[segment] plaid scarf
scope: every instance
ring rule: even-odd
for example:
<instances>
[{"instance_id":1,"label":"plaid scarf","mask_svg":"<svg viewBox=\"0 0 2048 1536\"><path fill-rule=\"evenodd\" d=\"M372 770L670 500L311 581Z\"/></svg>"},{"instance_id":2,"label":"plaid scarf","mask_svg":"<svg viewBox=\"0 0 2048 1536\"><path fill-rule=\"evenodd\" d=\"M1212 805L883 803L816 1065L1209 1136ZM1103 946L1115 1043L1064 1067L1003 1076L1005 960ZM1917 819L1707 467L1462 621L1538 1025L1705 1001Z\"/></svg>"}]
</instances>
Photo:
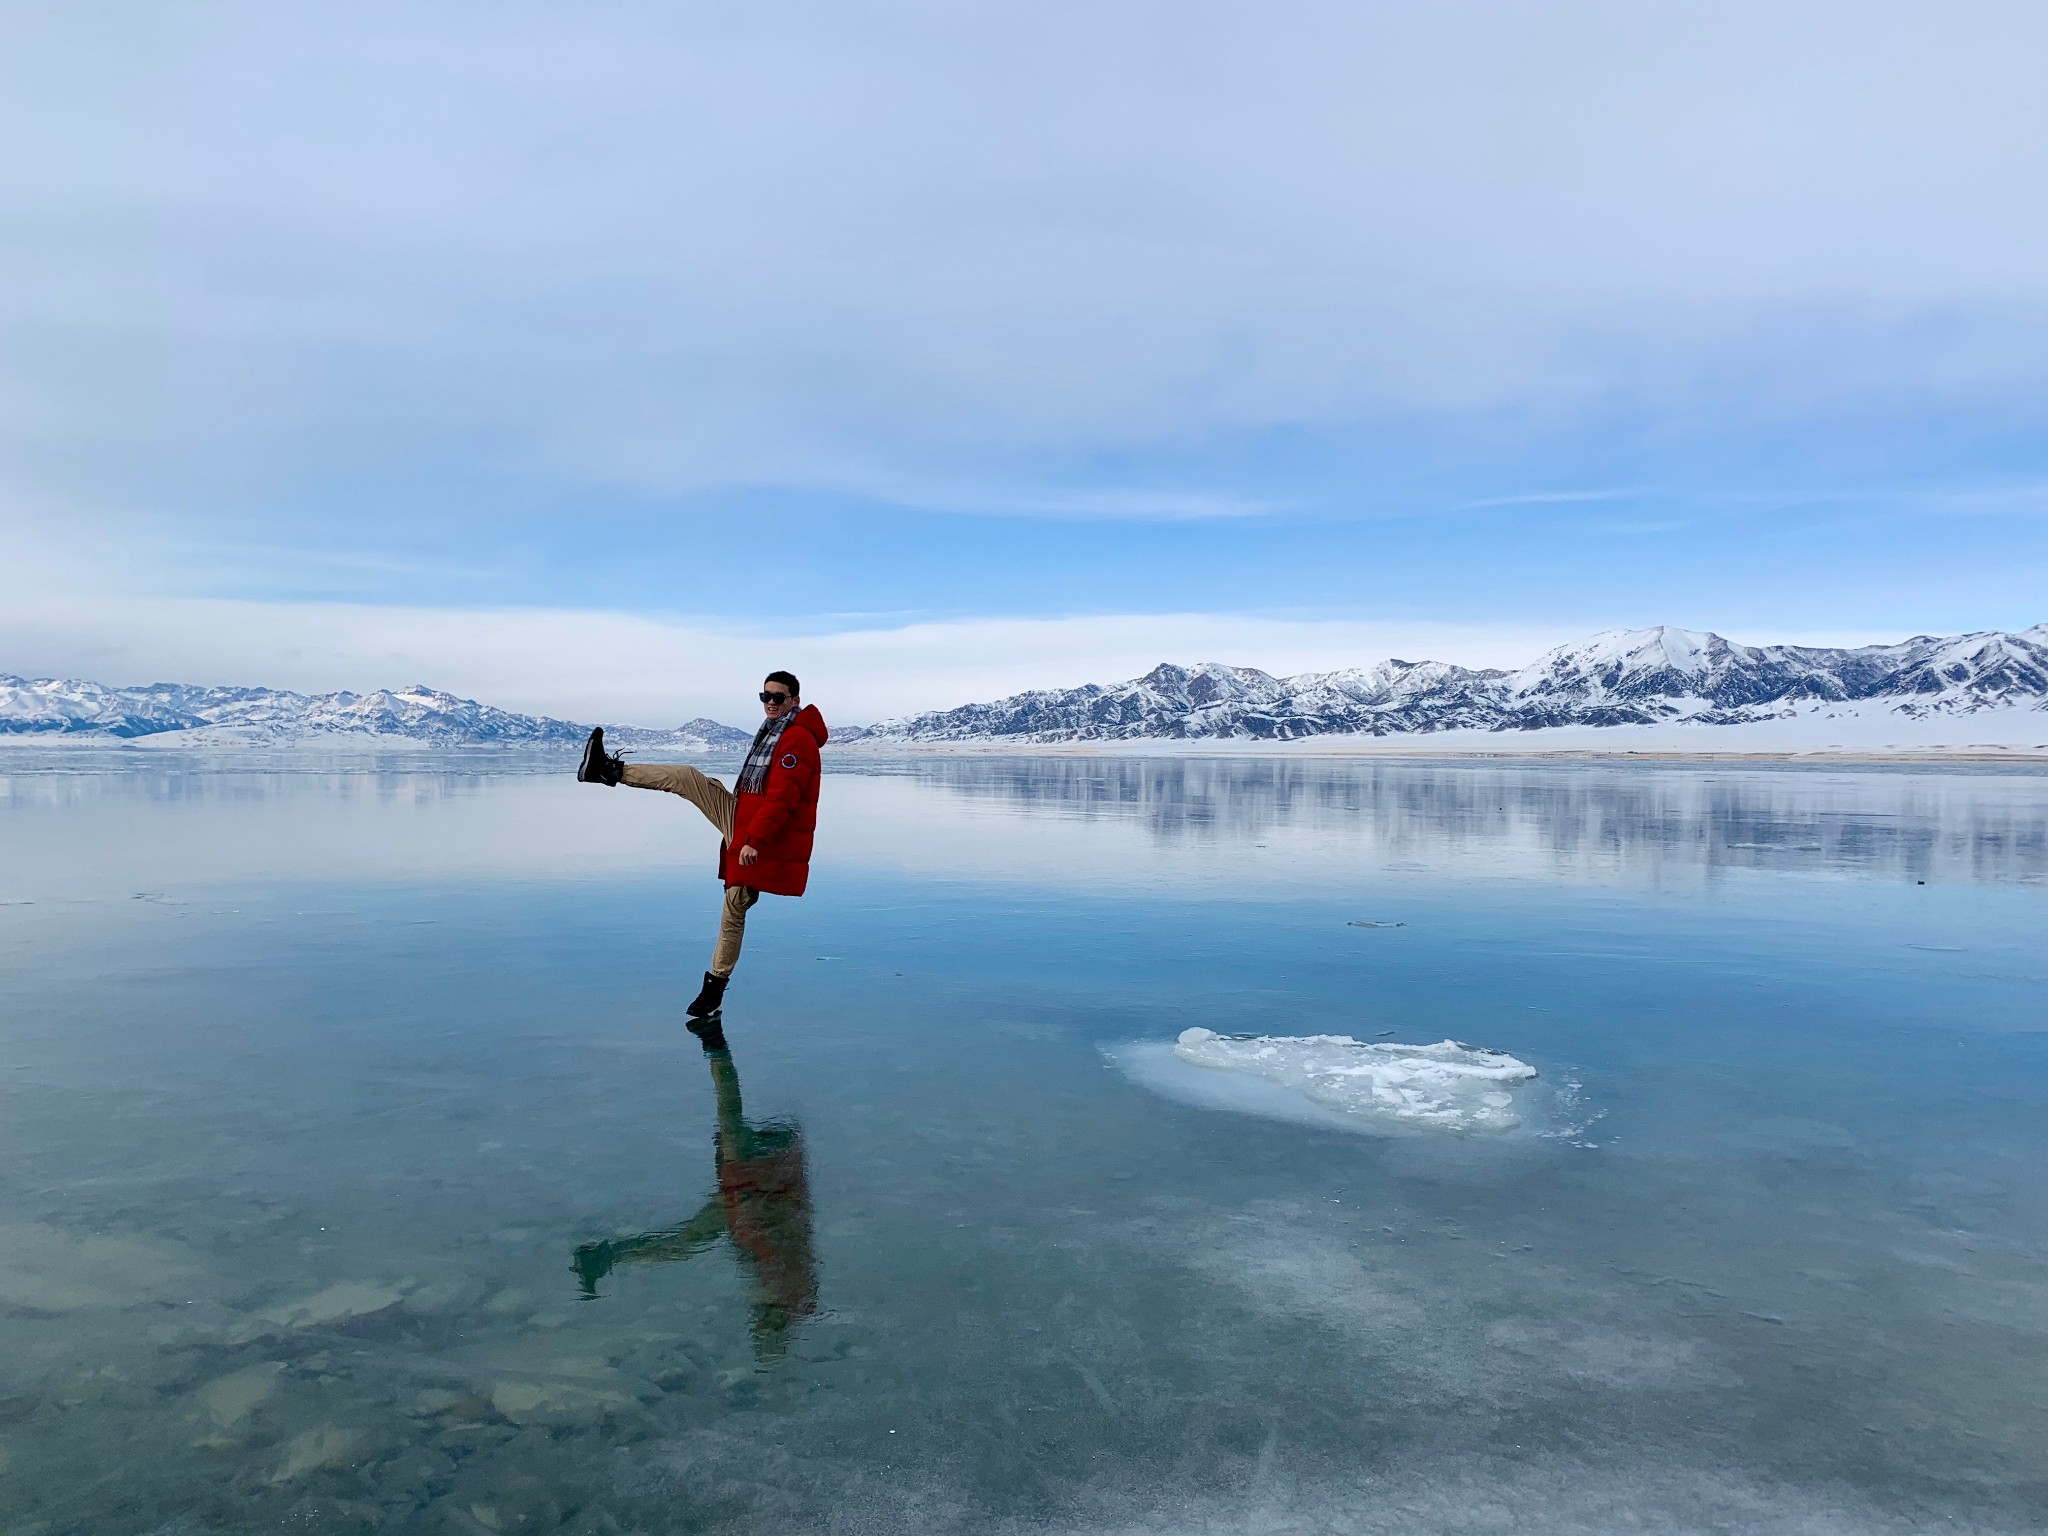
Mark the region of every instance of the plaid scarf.
<instances>
[{"instance_id":1,"label":"plaid scarf","mask_svg":"<svg viewBox=\"0 0 2048 1536\"><path fill-rule=\"evenodd\" d=\"M783 731L793 717L793 712L776 719L765 721L753 740L736 786L736 794L763 793L766 777L773 760L775 747Z\"/></svg>"}]
</instances>

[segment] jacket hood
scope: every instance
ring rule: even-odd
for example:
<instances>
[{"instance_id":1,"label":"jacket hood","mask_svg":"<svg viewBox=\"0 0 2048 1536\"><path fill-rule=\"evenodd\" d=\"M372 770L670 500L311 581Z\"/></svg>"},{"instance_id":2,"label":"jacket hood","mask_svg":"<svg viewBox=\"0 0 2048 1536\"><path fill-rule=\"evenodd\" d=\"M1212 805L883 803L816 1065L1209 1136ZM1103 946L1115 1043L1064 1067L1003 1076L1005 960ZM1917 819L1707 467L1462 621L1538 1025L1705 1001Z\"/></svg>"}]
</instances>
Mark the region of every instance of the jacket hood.
<instances>
[{"instance_id":1,"label":"jacket hood","mask_svg":"<svg viewBox=\"0 0 2048 1536\"><path fill-rule=\"evenodd\" d=\"M829 737L829 731L819 711L813 706L805 705L792 717L786 729L801 728L814 737L819 747L823 748Z\"/></svg>"}]
</instances>

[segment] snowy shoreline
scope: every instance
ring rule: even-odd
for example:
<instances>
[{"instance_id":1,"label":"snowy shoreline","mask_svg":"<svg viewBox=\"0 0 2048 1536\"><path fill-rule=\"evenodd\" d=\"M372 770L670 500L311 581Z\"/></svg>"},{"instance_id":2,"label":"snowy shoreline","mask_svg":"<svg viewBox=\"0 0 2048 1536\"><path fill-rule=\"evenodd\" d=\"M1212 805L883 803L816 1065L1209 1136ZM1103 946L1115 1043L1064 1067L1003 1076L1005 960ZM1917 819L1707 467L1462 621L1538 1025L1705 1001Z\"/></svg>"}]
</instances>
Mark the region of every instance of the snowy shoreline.
<instances>
[{"instance_id":1,"label":"snowy shoreline","mask_svg":"<svg viewBox=\"0 0 2048 1536\"><path fill-rule=\"evenodd\" d=\"M872 761L953 756L972 757L1273 758L1335 761L1625 763L1650 765L1707 762L1725 763L1954 764L2004 764L2048 768L2048 745L1899 746L1852 748L1717 749L1704 746L1596 749L1546 745L1471 747L1385 742L1194 743L1150 740L1126 743L990 744L892 744L866 750L850 747L835 755L844 758L863 757Z\"/></svg>"},{"instance_id":2,"label":"snowy shoreline","mask_svg":"<svg viewBox=\"0 0 2048 1536\"><path fill-rule=\"evenodd\" d=\"M2014 707L1909 715L1887 708L1835 705L1771 719L1731 724L1672 722L1640 725L1566 726L1527 730L1456 729L1381 735L1333 733L1282 740L1230 737L1041 741L983 739L945 742L860 741L839 749L850 754L926 754L1256 756L1355 758L1674 760L1964 761L2048 763L2048 708Z\"/></svg>"},{"instance_id":3,"label":"snowy shoreline","mask_svg":"<svg viewBox=\"0 0 2048 1536\"><path fill-rule=\"evenodd\" d=\"M1142 740L1118 742L1026 743L1003 742L854 744L826 750L827 765L955 758L1146 758L1425 762L1678 765L1683 763L1896 766L1995 765L2048 771L2048 743L1895 744L1875 746L1724 747L1694 741L1607 747L1549 742L1468 745L1431 739L1390 741L1383 738L1312 738L1288 742ZM573 763L574 752L530 745L430 743L403 738L329 738L288 742L182 741L169 732L166 739L117 740L72 737L0 736L0 764L9 752L142 759L180 754L221 758L325 760L388 759ZM721 763L730 753L680 750L658 760Z\"/></svg>"},{"instance_id":4,"label":"snowy shoreline","mask_svg":"<svg viewBox=\"0 0 2048 1536\"><path fill-rule=\"evenodd\" d=\"M827 760L870 761L956 756L1217 757L1655 762L1676 761L1898 763L1994 763L2048 765L2048 708L2025 706L1908 715L1891 706L1831 704L1770 719L1728 724L1677 721L1643 725L1565 726L1526 730L1454 729L1387 734L1329 733L1278 740L1243 736L1098 738L1057 740L988 736L957 740L857 739L827 746ZM361 732L288 732L218 725L124 737L62 731L0 731L0 749L140 754L182 751L198 753L573 758L575 744L527 740L467 742ZM651 760L662 751L686 760L722 760L732 749L698 741L661 742L655 732L635 733L628 753Z\"/></svg>"}]
</instances>

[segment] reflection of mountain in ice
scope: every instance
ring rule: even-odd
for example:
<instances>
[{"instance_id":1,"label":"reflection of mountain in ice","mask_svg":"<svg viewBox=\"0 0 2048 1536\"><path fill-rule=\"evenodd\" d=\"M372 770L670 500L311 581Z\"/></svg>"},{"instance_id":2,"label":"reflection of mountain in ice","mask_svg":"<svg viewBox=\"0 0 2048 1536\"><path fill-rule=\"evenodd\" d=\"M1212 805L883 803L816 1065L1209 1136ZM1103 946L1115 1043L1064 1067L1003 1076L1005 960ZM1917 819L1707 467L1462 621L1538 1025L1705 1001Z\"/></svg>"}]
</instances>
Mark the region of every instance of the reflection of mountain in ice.
<instances>
[{"instance_id":1,"label":"reflection of mountain in ice","mask_svg":"<svg viewBox=\"0 0 2048 1536\"><path fill-rule=\"evenodd\" d=\"M1384 1119L1408 1126L1457 1131L1507 1131L1520 1125L1512 1090L1537 1078L1535 1069L1513 1057L1447 1040L1433 1045L1367 1044L1345 1036L1225 1036L1204 1028L1191 1028L1180 1035L1174 1049L1179 1058L1197 1066L1254 1075L1299 1091L1313 1101L1347 1113Z\"/></svg>"},{"instance_id":2,"label":"reflection of mountain in ice","mask_svg":"<svg viewBox=\"0 0 2048 1536\"><path fill-rule=\"evenodd\" d=\"M1369 864L1398 873L1668 885L1751 870L1990 883L2039 883L2048 818L2034 774L1652 768L1644 764L1441 764L1258 759L1056 758L918 758L903 770L914 784L941 786L973 812L920 798L919 816L946 815L946 829L920 857L965 858L979 871L1006 860L1037 859L1068 882L1084 864L1091 879L1129 883L1135 869L1157 870L1163 849L1177 890L1241 896L1248 873L1324 886ZM1027 818L1032 825L996 849L992 840ZM1385 905L1348 915L1393 917Z\"/></svg>"}]
</instances>

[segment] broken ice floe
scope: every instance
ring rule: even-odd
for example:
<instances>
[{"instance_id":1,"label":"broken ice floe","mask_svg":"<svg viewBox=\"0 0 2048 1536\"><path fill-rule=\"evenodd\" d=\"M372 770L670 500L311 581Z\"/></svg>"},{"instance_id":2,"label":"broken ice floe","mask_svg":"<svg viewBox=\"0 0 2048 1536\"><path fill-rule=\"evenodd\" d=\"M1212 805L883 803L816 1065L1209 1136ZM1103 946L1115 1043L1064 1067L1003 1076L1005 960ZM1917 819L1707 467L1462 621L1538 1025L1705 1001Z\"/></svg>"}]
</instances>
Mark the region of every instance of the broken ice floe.
<instances>
[{"instance_id":1,"label":"broken ice floe","mask_svg":"<svg viewBox=\"0 0 2048 1536\"><path fill-rule=\"evenodd\" d=\"M1347 1036L1231 1036L1201 1027L1184 1031L1172 1047L1172 1056L1192 1066L1265 1081L1288 1091L1288 1096L1347 1119L1392 1128L1470 1132L1505 1132L1521 1125L1515 1090L1537 1079L1536 1069L1510 1055L1446 1040L1434 1044L1366 1043ZM1259 1106L1248 1100L1241 1106L1259 1113Z\"/></svg>"}]
</instances>

